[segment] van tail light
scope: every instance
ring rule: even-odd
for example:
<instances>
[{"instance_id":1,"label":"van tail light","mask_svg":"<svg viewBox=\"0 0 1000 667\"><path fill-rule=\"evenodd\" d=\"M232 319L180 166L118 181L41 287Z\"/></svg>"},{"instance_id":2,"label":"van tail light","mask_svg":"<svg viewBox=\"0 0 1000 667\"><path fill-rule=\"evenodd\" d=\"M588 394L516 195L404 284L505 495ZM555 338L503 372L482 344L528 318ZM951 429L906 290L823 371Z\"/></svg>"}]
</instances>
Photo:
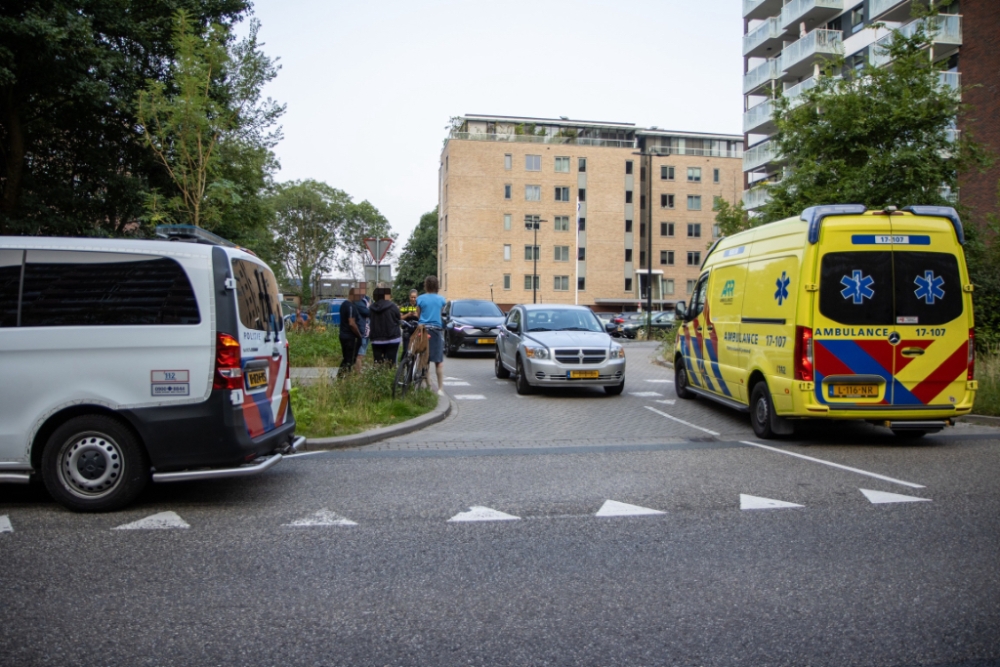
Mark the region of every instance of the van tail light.
<instances>
[{"instance_id":1,"label":"van tail light","mask_svg":"<svg viewBox=\"0 0 1000 667\"><path fill-rule=\"evenodd\" d=\"M794 358L794 371L796 380L807 381L813 381L813 376L814 366L812 329L808 327L796 326L796 332Z\"/></svg>"},{"instance_id":2,"label":"van tail light","mask_svg":"<svg viewBox=\"0 0 1000 667\"><path fill-rule=\"evenodd\" d=\"M217 333L215 368L213 384L213 389L234 390L243 388L243 372L240 364L241 358L241 351L239 342L229 334Z\"/></svg>"},{"instance_id":3,"label":"van tail light","mask_svg":"<svg viewBox=\"0 0 1000 667\"><path fill-rule=\"evenodd\" d=\"M287 338L284 344L285 350L285 363L286 369L285 388L286 390L290 389L290 355L289 344Z\"/></svg>"},{"instance_id":4,"label":"van tail light","mask_svg":"<svg viewBox=\"0 0 1000 667\"><path fill-rule=\"evenodd\" d=\"M968 347L967 370L967 380L972 381L974 378L975 356L975 334L973 329L969 329Z\"/></svg>"}]
</instances>

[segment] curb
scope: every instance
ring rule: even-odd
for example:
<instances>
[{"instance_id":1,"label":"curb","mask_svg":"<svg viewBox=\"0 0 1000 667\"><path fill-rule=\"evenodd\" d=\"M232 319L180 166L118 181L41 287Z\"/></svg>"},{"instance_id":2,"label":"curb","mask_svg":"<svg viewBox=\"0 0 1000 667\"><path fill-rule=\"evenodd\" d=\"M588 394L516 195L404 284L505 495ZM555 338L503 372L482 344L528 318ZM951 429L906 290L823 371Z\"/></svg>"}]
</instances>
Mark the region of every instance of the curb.
<instances>
[{"instance_id":1,"label":"curb","mask_svg":"<svg viewBox=\"0 0 1000 667\"><path fill-rule=\"evenodd\" d=\"M315 451L360 446L374 443L382 440L401 435L405 435L442 421L450 415L453 405L452 400L446 395L438 395L437 406L430 412L400 423L374 429L360 433L336 437L316 438L310 438L300 447L298 451Z\"/></svg>"},{"instance_id":2,"label":"curb","mask_svg":"<svg viewBox=\"0 0 1000 667\"><path fill-rule=\"evenodd\" d=\"M972 424L996 427L1000 427L1000 417L994 417L982 415L969 414L957 418L954 420Z\"/></svg>"},{"instance_id":3,"label":"curb","mask_svg":"<svg viewBox=\"0 0 1000 667\"><path fill-rule=\"evenodd\" d=\"M652 358L650 363L666 368L673 369L674 367L673 363L669 362L656 358Z\"/></svg>"}]
</instances>

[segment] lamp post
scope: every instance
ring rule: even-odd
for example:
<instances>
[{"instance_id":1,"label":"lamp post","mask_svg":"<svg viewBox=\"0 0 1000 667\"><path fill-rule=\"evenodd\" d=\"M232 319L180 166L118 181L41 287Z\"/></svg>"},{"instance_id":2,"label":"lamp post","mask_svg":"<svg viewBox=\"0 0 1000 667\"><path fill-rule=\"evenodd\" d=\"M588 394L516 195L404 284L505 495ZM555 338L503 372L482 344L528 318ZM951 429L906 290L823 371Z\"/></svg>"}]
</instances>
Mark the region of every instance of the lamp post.
<instances>
[{"instance_id":1,"label":"lamp post","mask_svg":"<svg viewBox=\"0 0 1000 667\"><path fill-rule=\"evenodd\" d=\"M651 330L652 296L652 215L653 202L652 197L652 154L648 150L647 146L641 151L632 153L645 158L646 188L647 193L646 202L646 223L645 227L646 235L646 269L647 273L646 294L646 334L648 340Z\"/></svg>"},{"instance_id":2,"label":"lamp post","mask_svg":"<svg viewBox=\"0 0 1000 667\"><path fill-rule=\"evenodd\" d=\"M537 263L539 252L538 253L537 234L541 222L547 222L535 216L532 219L534 238L532 250L533 262L532 287L533 293L533 303L537 303L537 290L538 286Z\"/></svg>"}]
</instances>

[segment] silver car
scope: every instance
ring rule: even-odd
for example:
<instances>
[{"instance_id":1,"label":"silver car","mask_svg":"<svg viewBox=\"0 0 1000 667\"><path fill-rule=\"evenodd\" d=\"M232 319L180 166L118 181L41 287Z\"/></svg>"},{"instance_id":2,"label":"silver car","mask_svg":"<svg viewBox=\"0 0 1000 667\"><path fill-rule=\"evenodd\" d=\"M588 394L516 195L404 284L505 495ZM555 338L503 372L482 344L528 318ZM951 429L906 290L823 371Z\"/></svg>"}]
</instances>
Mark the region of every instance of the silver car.
<instances>
[{"instance_id":1,"label":"silver car","mask_svg":"<svg viewBox=\"0 0 1000 667\"><path fill-rule=\"evenodd\" d=\"M495 366L495 375L503 380L515 374L517 393L530 394L535 386L602 386L609 395L620 395L624 389L625 375L625 349L607 334L604 326L589 308L581 306L528 304L516 306L509 311L497 337Z\"/></svg>"}]
</instances>

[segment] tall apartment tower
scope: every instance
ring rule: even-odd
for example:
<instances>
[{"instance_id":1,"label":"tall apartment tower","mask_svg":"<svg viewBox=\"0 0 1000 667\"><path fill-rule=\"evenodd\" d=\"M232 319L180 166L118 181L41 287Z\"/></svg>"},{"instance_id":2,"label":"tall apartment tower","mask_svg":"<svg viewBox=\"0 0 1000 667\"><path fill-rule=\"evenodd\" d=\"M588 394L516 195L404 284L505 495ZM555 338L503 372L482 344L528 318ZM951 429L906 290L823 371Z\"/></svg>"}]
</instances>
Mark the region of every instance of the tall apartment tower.
<instances>
[{"instance_id":1,"label":"tall apartment tower","mask_svg":"<svg viewBox=\"0 0 1000 667\"><path fill-rule=\"evenodd\" d=\"M717 197L735 203L742 190L742 136L667 131L624 123L468 114L459 118L446 140L439 165L439 273L445 298L491 298L504 307L520 303L578 303L599 310L635 310L651 289L654 309L671 309L677 300L687 300L705 252L716 237L713 207Z\"/></svg>"},{"instance_id":2,"label":"tall apartment tower","mask_svg":"<svg viewBox=\"0 0 1000 667\"><path fill-rule=\"evenodd\" d=\"M742 197L747 209L755 210L767 201L765 189L748 189L762 181L775 182L781 179L782 161L769 140L774 130L770 97L779 92L793 102L816 83L822 61L834 54L844 54L848 68L861 68L866 61L880 67L888 62L879 44L891 41L893 30L912 31L917 23L910 18L913 3L928 0L743 0L744 33L743 42L743 91L745 98L743 125L747 148L742 159L747 190ZM1000 1L996 0L954 0L936 20L938 30L928 57L943 65L942 84L955 87L979 84L963 100L975 106L975 137L1000 153ZM960 180L960 200L974 208L977 216L996 209L996 191L1000 168L986 174L966 174ZM867 29L872 23L884 23L883 30Z\"/></svg>"}]
</instances>

